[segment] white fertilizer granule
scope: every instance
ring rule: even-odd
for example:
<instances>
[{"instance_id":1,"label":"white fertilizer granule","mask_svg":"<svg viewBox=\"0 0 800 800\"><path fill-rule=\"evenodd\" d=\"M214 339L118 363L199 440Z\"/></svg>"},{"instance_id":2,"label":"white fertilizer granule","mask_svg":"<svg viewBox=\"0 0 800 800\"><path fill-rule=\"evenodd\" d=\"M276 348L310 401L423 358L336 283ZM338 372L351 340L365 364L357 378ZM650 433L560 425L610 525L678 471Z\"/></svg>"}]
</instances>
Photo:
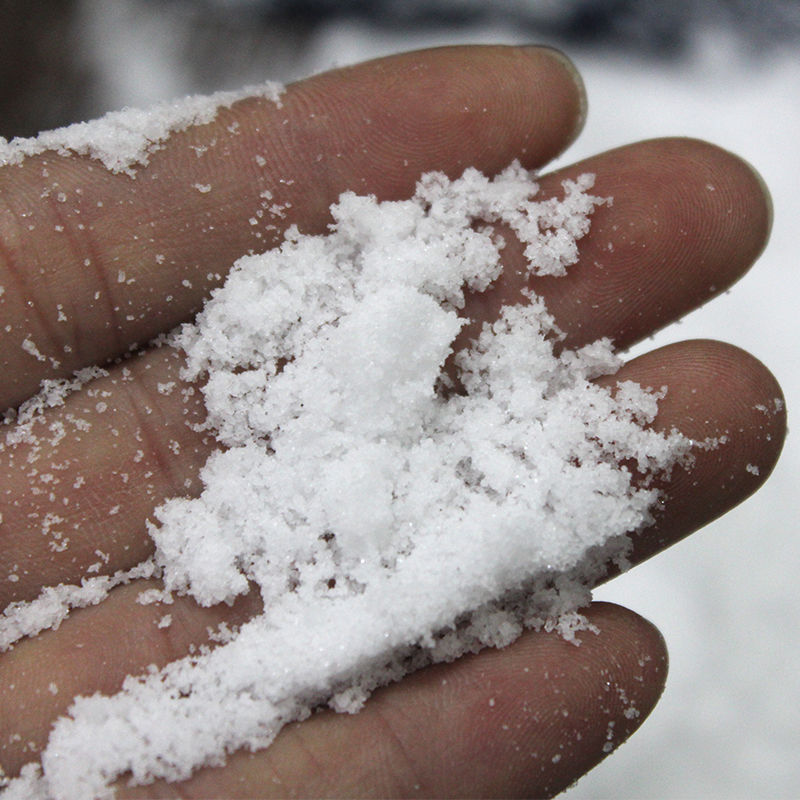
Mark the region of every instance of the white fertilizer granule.
<instances>
[{"instance_id":1,"label":"white fertilizer granule","mask_svg":"<svg viewBox=\"0 0 800 800\"><path fill-rule=\"evenodd\" d=\"M534 200L538 187L518 164L491 180L471 169L455 182L438 173L424 175L412 200L390 203L346 193L332 209L335 222L327 236L305 236L290 228L282 248L241 259L195 322L178 333L174 343L186 351L185 378L203 382L209 428L224 446L209 458L201 474L205 489L197 499L175 498L158 509L150 529L165 587L208 606L259 590L266 609L215 647L139 677L131 676L116 696L79 697L55 725L42 759L8 787L9 797L110 798L109 783L122 776L137 782L188 777L199 765L223 763L226 752L268 746L282 726L322 704L355 712L373 689L423 665L514 640L525 627L558 627L569 637L582 622L576 611L610 560L624 563L631 533L649 524L658 493L652 481L686 457L691 443L679 433L661 434L649 429L660 394L626 381L609 390L591 382L621 365L607 340L570 351L540 298L531 293L485 328L470 348L454 355L455 385L442 370L463 323L464 291L484 291L499 276L504 241L488 224L500 223L524 241L531 274L560 276L578 257L576 242L589 230L589 215L602 200L589 194L592 176L564 182L564 199Z\"/></svg>"}]
</instances>

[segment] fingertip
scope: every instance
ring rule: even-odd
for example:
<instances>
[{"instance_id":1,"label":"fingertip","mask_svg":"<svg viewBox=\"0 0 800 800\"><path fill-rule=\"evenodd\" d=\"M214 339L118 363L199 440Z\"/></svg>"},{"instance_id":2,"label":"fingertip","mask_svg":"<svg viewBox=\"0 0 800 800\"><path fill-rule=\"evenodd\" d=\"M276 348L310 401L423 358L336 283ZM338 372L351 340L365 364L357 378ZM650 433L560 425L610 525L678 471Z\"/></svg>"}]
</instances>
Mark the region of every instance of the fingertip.
<instances>
[{"instance_id":1,"label":"fingertip","mask_svg":"<svg viewBox=\"0 0 800 800\"><path fill-rule=\"evenodd\" d=\"M620 350L625 349L729 289L747 273L767 244L771 222L771 204L762 179L745 160L717 146L697 139L674 137L644 141L612 150L540 178L544 197L558 196L563 180L588 172L596 176L593 192L614 201L594 211L589 234L580 243L580 258L564 278L541 278L532 282L572 346L580 346L607 335Z\"/></svg>"},{"instance_id":2,"label":"fingertip","mask_svg":"<svg viewBox=\"0 0 800 800\"><path fill-rule=\"evenodd\" d=\"M577 634L577 645L556 633L528 632L507 648L487 651L411 678L410 686L428 691L427 709L451 709L447 715L431 714L427 724L414 727L414 745L405 746L404 753L426 753L412 759L429 794L518 797L551 796L563 791L628 739L648 717L663 693L668 671L668 649L658 628L631 610L609 603L592 603L584 612L589 628ZM459 775L435 760L435 743L447 742L447 764L459 764ZM394 691L384 693L381 703ZM402 729L393 725L395 735Z\"/></svg>"},{"instance_id":3,"label":"fingertip","mask_svg":"<svg viewBox=\"0 0 800 800\"><path fill-rule=\"evenodd\" d=\"M772 469L779 456L786 433L786 412L784 395L777 378L759 358L735 345L712 339L695 339L669 345L640 357L632 362L647 385L667 385L670 389L660 404L658 425L666 429L675 425L686 435L698 441L716 438L728 449L717 448L719 455L737 453L739 461L759 457L761 461L759 486ZM729 455L726 469L733 468Z\"/></svg>"},{"instance_id":4,"label":"fingertip","mask_svg":"<svg viewBox=\"0 0 800 800\"><path fill-rule=\"evenodd\" d=\"M690 340L669 345L647 353L627 363L617 375L618 379L632 380L646 387L667 387L667 394L660 400L656 428L663 431L677 430L694 442L689 463L674 470L663 486L663 508L654 525L636 536L630 561L638 563L671 545L730 510L753 494L768 478L778 461L786 434L786 410L782 391L776 378L758 358L733 345L713 340Z\"/></svg>"},{"instance_id":5,"label":"fingertip","mask_svg":"<svg viewBox=\"0 0 800 800\"><path fill-rule=\"evenodd\" d=\"M584 613L592 628L579 635L579 645L569 658L568 681L560 690L564 695L563 708L556 711L564 716L546 757L539 768L539 775L531 774L532 788L539 795L552 796L566 789L611 754L641 726L653 710L663 693L668 673L668 650L662 634L652 623L629 609L610 603L593 603Z\"/></svg>"},{"instance_id":6,"label":"fingertip","mask_svg":"<svg viewBox=\"0 0 800 800\"><path fill-rule=\"evenodd\" d=\"M626 676L645 690L642 699L647 702L645 716L650 713L663 692L668 672L669 660L667 644L660 630L650 621L630 609L610 602L599 601L592 603L585 613L589 622L599 631L597 635L601 644L605 636L605 653L609 660L617 660ZM588 632L582 635L584 640L593 634Z\"/></svg>"},{"instance_id":7,"label":"fingertip","mask_svg":"<svg viewBox=\"0 0 800 800\"><path fill-rule=\"evenodd\" d=\"M765 248L769 240L774 218L774 209L771 192L764 178L755 166L742 156L716 144L700 139L689 137L669 137L653 141L671 144L678 150L685 149L687 156L701 164L708 164L713 170L705 184L706 192L712 195L719 193L718 212L730 217L730 209L734 207L748 224L753 246L750 257L750 264L756 261Z\"/></svg>"},{"instance_id":8,"label":"fingertip","mask_svg":"<svg viewBox=\"0 0 800 800\"><path fill-rule=\"evenodd\" d=\"M588 98L585 84L579 71L574 63L564 51L553 47L542 45L527 45L522 48L527 55L535 60L544 57L556 61L566 73L574 85L577 101L577 107L574 127L570 137L564 149L576 140L584 128L588 112Z\"/></svg>"}]
</instances>

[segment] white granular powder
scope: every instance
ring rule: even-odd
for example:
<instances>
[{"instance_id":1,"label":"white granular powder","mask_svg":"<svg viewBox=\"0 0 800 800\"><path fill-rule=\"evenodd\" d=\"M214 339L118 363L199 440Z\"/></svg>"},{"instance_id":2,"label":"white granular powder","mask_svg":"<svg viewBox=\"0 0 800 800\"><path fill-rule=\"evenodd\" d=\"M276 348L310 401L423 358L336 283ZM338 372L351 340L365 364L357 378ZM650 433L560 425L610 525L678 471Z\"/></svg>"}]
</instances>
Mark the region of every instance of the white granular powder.
<instances>
[{"instance_id":1,"label":"white granular powder","mask_svg":"<svg viewBox=\"0 0 800 800\"><path fill-rule=\"evenodd\" d=\"M146 110L131 108L111 112L99 119L40 133L37 137L6 139L0 136L0 166L21 163L27 157L49 151L87 155L100 161L109 171L133 174L136 166L146 165L152 152L158 149L171 133L213 121L221 107L229 107L238 101L252 97L263 97L279 104L284 87L274 82L267 82L262 85L246 87L240 90L218 92L207 96L197 95L171 101L165 101Z\"/></svg>"},{"instance_id":2,"label":"white granular powder","mask_svg":"<svg viewBox=\"0 0 800 800\"><path fill-rule=\"evenodd\" d=\"M650 430L660 394L625 381L612 392L591 382L621 365L608 340L569 350L541 299L529 292L455 357L458 386L449 385L442 369L463 322L464 290L483 291L498 277L504 242L486 223L502 223L521 237L532 275L560 275L578 258L577 241L589 230L589 215L602 200L589 194L592 176L564 182L564 199L534 200L539 187L516 163L492 181L472 169L453 182L437 172L423 176L412 200L380 203L347 192L332 209L335 222L327 236L304 236L291 228L281 249L241 259L195 322L175 336L187 355L185 379L203 381L209 428L225 447L212 454L201 473L205 488L198 499L172 499L158 509L150 531L167 591L190 594L206 606L259 590L266 609L214 648L126 682L118 695L76 698L67 716L56 722L40 765L29 765L7 796L70 799L112 796L107 784L125 774L135 782L186 778L202 764L218 764L235 749L266 747L285 723L306 717L319 704L355 712L373 689L425 664L513 641L526 626L573 632L583 621L576 611L609 561L624 562L630 534L648 524L658 493L651 482L686 456L690 442L677 432L665 435Z\"/></svg>"}]
</instances>

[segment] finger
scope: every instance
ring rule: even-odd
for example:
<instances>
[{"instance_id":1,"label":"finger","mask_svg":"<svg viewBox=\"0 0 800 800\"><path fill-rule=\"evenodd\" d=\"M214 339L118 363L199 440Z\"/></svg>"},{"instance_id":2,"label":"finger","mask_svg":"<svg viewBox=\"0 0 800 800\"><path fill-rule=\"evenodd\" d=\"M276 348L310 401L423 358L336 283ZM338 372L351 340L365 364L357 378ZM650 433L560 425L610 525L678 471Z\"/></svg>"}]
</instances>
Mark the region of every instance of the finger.
<instances>
[{"instance_id":1,"label":"finger","mask_svg":"<svg viewBox=\"0 0 800 800\"><path fill-rule=\"evenodd\" d=\"M546 797L560 792L612 751L642 723L661 694L666 673L666 651L658 632L642 619L619 607L596 604L587 614L601 632L582 634L579 648L552 634L528 634L506 649L469 656L451 665L433 667L376 693L357 716L324 714L285 729L271 747L258 753L236 753L225 768L204 768L183 785L157 784L132 790L121 788L120 797L283 797L290 795L313 797Z\"/></svg>"},{"instance_id":2,"label":"finger","mask_svg":"<svg viewBox=\"0 0 800 800\"><path fill-rule=\"evenodd\" d=\"M324 713L286 729L268 749L255 753L236 753L225 768L204 768L183 785L158 784L134 789L120 789L119 797L287 797L549 797L563 790L614 750L646 719L662 692L667 670L666 648L658 632L641 618L620 607L596 603L586 614L601 632L582 634L578 648L554 634L532 633L503 650L491 650L426 670L376 693L359 714L352 716Z\"/></svg>"},{"instance_id":3,"label":"finger","mask_svg":"<svg viewBox=\"0 0 800 800\"><path fill-rule=\"evenodd\" d=\"M666 654L658 632L631 612L603 604L589 608L588 618L601 632L582 634L579 648L552 634L528 634L507 649L467 657L454 664L428 669L375 694L358 716L321 714L302 724L289 726L269 749L255 754L238 753L230 759L229 770L201 769L188 785L152 786L130 792L131 797L185 796L263 797L296 794L303 796L541 796L559 791L615 748L643 721L661 693L666 672ZM0 686L15 683L6 703L28 703L25 724L13 712L1 715L2 766L12 776L44 747L51 718L65 710L73 693L118 688L127 671L140 671L150 659L159 664L185 653L189 642L208 637L202 624L219 623L219 611L196 608L185 598L168 607L130 606L135 587L125 587L107 604L75 614L61 629L25 643L9 655L21 661L0 663ZM112 635L118 613L125 613L132 627L118 649L109 650L101 637ZM158 621L166 611L174 617L171 627L158 629ZM67 671L69 663L80 667Z\"/></svg>"},{"instance_id":4,"label":"finger","mask_svg":"<svg viewBox=\"0 0 800 800\"><path fill-rule=\"evenodd\" d=\"M540 179L543 197L561 195L561 181L589 171L597 176L592 194L613 199L611 204L598 207L592 216L590 232L579 242L579 261L562 277L524 278L522 249L510 239L505 258L507 266L495 287L483 296L473 296L467 313L479 322L496 317L502 304L523 299L519 291L526 285L542 296L560 328L567 334L566 345L576 347L607 336L622 350L728 289L755 261L768 240L772 214L769 195L760 177L745 161L713 145L690 139L664 139L634 144L598 155ZM462 333L462 342L476 334L477 324Z\"/></svg>"},{"instance_id":5,"label":"finger","mask_svg":"<svg viewBox=\"0 0 800 800\"><path fill-rule=\"evenodd\" d=\"M738 348L718 342L701 340L679 343L653 351L627 363L617 375L603 380L611 385L618 380L630 380L656 389L667 387L667 394L659 403L659 412L653 427L665 431L676 428L700 444L717 442L710 448L694 447L692 464L675 468L669 479L662 484L663 497L655 525L635 536L631 562L635 565L724 514L755 492L769 476L779 457L786 433L786 416L782 392L775 378L761 362Z\"/></svg>"},{"instance_id":6,"label":"finger","mask_svg":"<svg viewBox=\"0 0 800 800\"><path fill-rule=\"evenodd\" d=\"M329 205L347 189L388 198L408 197L421 173L438 168L454 177L470 164L492 174L518 156L530 167L542 165L565 148L580 127L583 91L563 57L543 48L455 47L399 55L311 78L288 87L280 107L267 100L250 99L220 112L215 122L173 135L135 177L110 173L89 159L45 154L0 171L0 281L5 329L0 331L0 361L5 379L0 408L14 406L34 391L43 377L69 374L80 367L105 361L188 318L239 255L268 248L288 225L296 222L304 232L321 232L329 221Z\"/></svg>"}]
</instances>

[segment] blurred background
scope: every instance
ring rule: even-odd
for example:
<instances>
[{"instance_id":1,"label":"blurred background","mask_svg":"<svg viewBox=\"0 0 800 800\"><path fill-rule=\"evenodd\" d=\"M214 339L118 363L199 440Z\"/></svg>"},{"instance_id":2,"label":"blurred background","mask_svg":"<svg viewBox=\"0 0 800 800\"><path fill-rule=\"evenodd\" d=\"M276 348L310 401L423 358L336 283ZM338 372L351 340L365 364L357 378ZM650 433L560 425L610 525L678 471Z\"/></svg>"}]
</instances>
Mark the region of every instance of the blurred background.
<instances>
[{"instance_id":1,"label":"blurred background","mask_svg":"<svg viewBox=\"0 0 800 800\"><path fill-rule=\"evenodd\" d=\"M641 138L684 134L708 139L745 157L764 175L775 200L775 223L771 243L756 268L726 295L645 344L648 348L686 337L720 338L750 350L770 367L784 386L790 412L800 404L800 285L794 239L800 227L800 2L656 0L340 0L0 0L0 136L25 136L125 106L138 106L184 94L230 88L270 78L287 82L327 68L416 47L465 42L545 43L565 49L583 72L591 103L585 134L559 162L564 163ZM566 794L570 798L800 797L800 601L796 587L800 558L798 483L800 448L791 432L780 465L760 494L696 535L596 592L598 597L626 604L651 619L664 633L672 656L665 697L637 735Z\"/></svg>"}]
</instances>

